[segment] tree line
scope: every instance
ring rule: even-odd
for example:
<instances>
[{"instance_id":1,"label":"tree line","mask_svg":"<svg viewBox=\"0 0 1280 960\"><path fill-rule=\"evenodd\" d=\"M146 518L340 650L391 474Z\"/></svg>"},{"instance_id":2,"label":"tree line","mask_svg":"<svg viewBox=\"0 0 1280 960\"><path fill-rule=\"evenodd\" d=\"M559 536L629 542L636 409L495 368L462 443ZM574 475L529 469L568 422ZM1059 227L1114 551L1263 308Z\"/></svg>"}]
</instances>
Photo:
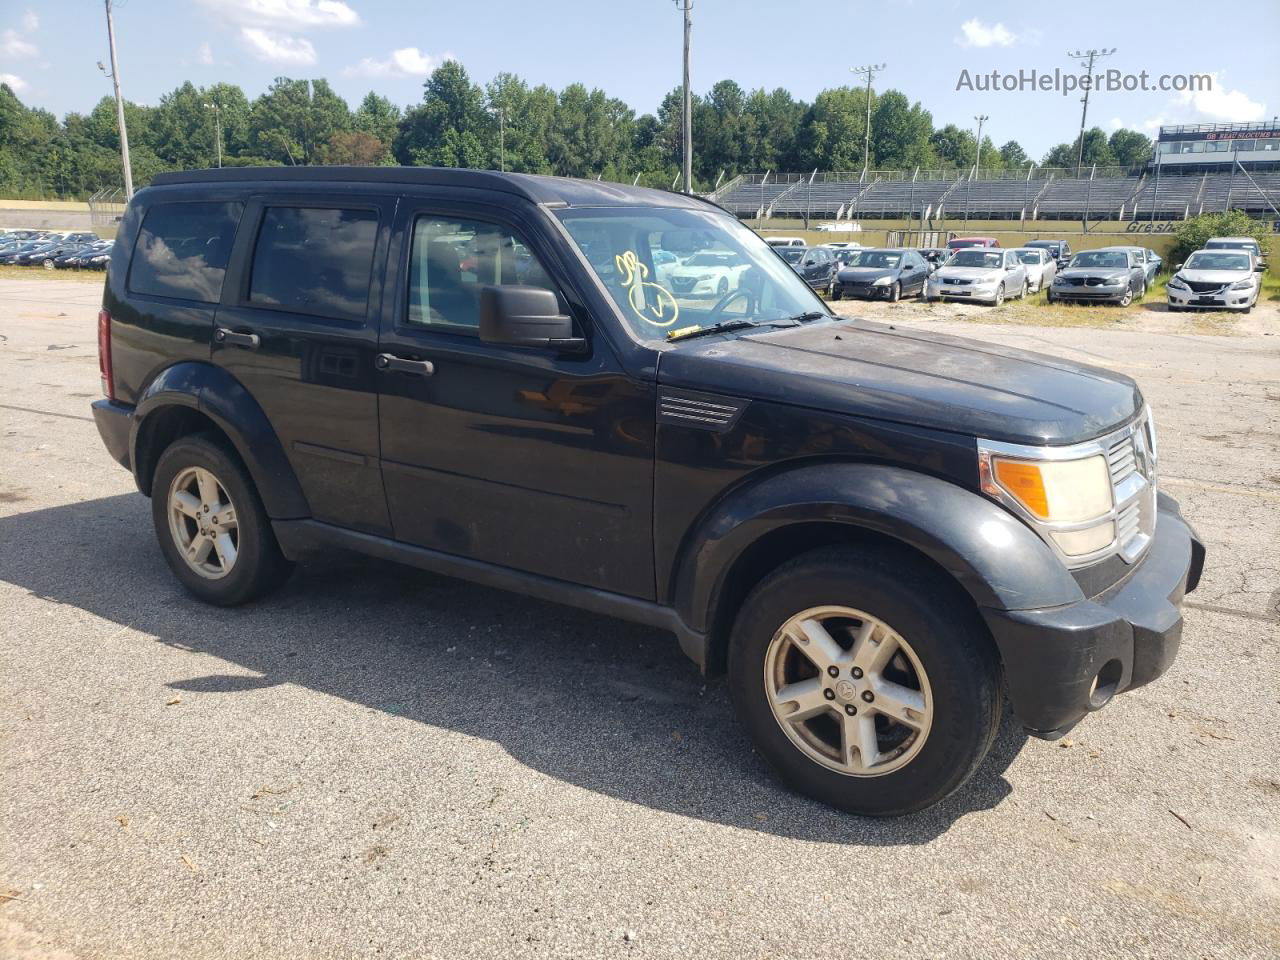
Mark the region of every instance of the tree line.
<instances>
[{"instance_id":1,"label":"tree line","mask_svg":"<svg viewBox=\"0 0 1280 960\"><path fill-rule=\"evenodd\" d=\"M422 100L403 109L372 91L354 109L324 80L277 79L253 101L236 84L218 83L204 88L186 82L150 106L125 103L134 181L140 187L162 171L222 165L391 164L493 168L630 182L668 188L678 172L681 153L681 95L678 89L667 94L655 114L639 114L602 90L574 83L559 91L502 73L485 86L474 83L461 64L449 60L425 80ZM703 190L743 172L862 169L868 93L865 88L841 87L821 91L810 104L782 89L747 91L730 79L693 98L695 188ZM87 114L70 113L60 121L49 111L25 106L8 86L0 85L0 196L77 198L122 183L114 101L106 96ZM871 92L871 169L966 169L974 165L979 148L973 132L950 124L936 129L931 113L898 91ZM1138 166L1149 159L1152 141L1134 130L1117 130L1109 136L1097 127L1085 133L1084 164ZM981 170L1026 169L1032 161L1014 139L997 146L984 135L981 151ZM1072 167L1079 142L1056 145L1041 161L1041 166Z\"/></svg>"}]
</instances>

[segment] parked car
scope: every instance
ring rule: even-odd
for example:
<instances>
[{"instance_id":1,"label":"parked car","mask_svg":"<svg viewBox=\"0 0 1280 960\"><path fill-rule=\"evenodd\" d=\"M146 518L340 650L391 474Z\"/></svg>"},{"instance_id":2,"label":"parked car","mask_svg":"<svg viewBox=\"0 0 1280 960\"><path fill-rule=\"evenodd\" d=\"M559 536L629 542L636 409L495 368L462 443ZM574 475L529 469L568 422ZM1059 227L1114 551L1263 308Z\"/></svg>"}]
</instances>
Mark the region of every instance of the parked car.
<instances>
[{"instance_id":1,"label":"parked car","mask_svg":"<svg viewBox=\"0 0 1280 960\"><path fill-rule=\"evenodd\" d=\"M949 257L952 251L945 248L917 248L917 252L925 259L932 269L936 269L941 266Z\"/></svg>"},{"instance_id":2,"label":"parked car","mask_svg":"<svg viewBox=\"0 0 1280 960\"><path fill-rule=\"evenodd\" d=\"M1257 301L1261 290L1263 265L1248 249L1220 248L1194 251L1185 263L1181 264L1166 285L1169 312L1175 312L1185 309L1233 310L1248 313Z\"/></svg>"},{"instance_id":3,"label":"parked car","mask_svg":"<svg viewBox=\"0 0 1280 960\"><path fill-rule=\"evenodd\" d=\"M1251 237L1214 237L1205 242L1203 249L1214 250L1220 249L1225 250L1244 250L1250 253L1259 261L1265 261L1265 255L1258 241Z\"/></svg>"},{"instance_id":4,"label":"parked car","mask_svg":"<svg viewBox=\"0 0 1280 960\"><path fill-rule=\"evenodd\" d=\"M766 243L771 246L776 247L806 247L807 243L803 238L793 237L776 236L766 238Z\"/></svg>"},{"instance_id":5,"label":"parked car","mask_svg":"<svg viewBox=\"0 0 1280 960\"><path fill-rule=\"evenodd\" d=\"M1036 293L1051 284L1057 272L1057 265L1050 252L1043 248L1035 248L1025 247L1012 250L1025 267L1027 278L1027 294Z\"/></svg>"},{"instance_id":6,"label":"parked car","mask_svg":"<svg viewBox=\"0 0 1280 960\"><path fill-rule=\"evenodd\" d=\"M838 271L832 299L884 299L894 303L903 297L922 295L929 273L926 262L916 251L904 248L869 248L857 251Z\"/></svg>"},{"instance_id":7,"label":"parked car","mask_svg":"<svg viewBox=\"0 0 1280 960\"><path fill-rule=\"evenodd\" d=\"M671 268L667 275L670 290L679 297L723 297L732 291L737 290L744 274L751 268L751 264L736 252L729 249L713 249L699 251L679 265Z\"/></svg>"},{"instance_id":8,"label":"parked car","mask_svg":"<svg viewBox=\"0 0 1280 960\"><path fill-rule=\"evenodd\" d=\"M833 295L839 264L832 252L821 247L812 248L786 247L777 251L812 288L828 295Z\"/></svg>"},{"instance_id":9,"label":"parked car","mask_svg":"<svg viewBox=\"0 0 1280 960\"><path fill-rule=\"evenodd\" d=\"M101 239L98 234L91 232L72 232L66 234L64 238L67 242L87 244L97 242Z\"/></svg>"},{"instance_id":10,"label":"parked car","mask_svg":"<svg viewBox=\"0 0 1280 960\"><path fill-rule=\"evenodd\" d=\"M1068 266L1056 276L1047 293L1049 302L1097 301L1114 303L1122 307L1128 306L1135 298L1141 298L1146 292L1145 265L1130 248L1104 248L1080 252L1075 255Z\"/></svg>"},{"instance_id":11,"label":"parked car","mask_svg":"<svg viewBox=\"0 0 1280 960\"><path fill-rule=\"evenodd\" d=\"M1131 251L1143 268L1145 286L1150 288L1159 269L1161 261L1150 249L1137 246L1118 245L1113 247L1101 248L1111 250L1124 250Z\"/></svg>"},{"instance_id":12,"label":"parked car","mask_svg":"<svg viewBox=\"0 0 1280 960\"><path fill-rule=\"evenodd\" d=\"M53 265L56 269L81 268L86 267L92 259L104 255L109 257L111 243L99 241L94 243L85 244L70 252L54 258Z\"/></svg>"},{"instance_id":13,"label":"parked car","mask_svg":"<svg viewBox=\"0 0 1280 960\"><path fill-rule=\"evenodd\" d=\"M1179 604L1199 583L1205 549L1157 481L1155 425L1138 387L1128 376L1007 347L837 317L747 226L697 197L595 182L459 169L298 167L162 173L132 198L123 217L97 323L103 393L92 411L105 446L147 496L162 556L192 595L220 607L241 604L281 584L294 562L347 549L668 629L708 674L726 671L734 706L762 756L797 790L851 812L888 816L921 809L955 791L981 764L1000 727L1004 700L1033 735L1054 739L1118 694L1155 680L1175 659L1182 625ZM654 244L692 233L746 265L731 301L675 301L644 275ZM153 589L149 570L130 577L131 526L99 530L94 552L113 557L113 590ZM500 251L519 241L537 258L539 282L513 283L498 255L464 277L458 262L482 243ZM379 610L369 608L369 638L379 634ZM524 706L531 724L541 706L533 695ZM466 250L438 238L470 236Z\"/></svg>"},{"instance_id":14,"label":"parked car","mask_svg":"<svg viewBox=\"0 0 1280 960\"><path fill-rule=\"evenodd\" d=\"M821 244L821 246L830 250L834 251L850 249L861 249L863 245L856 242L835 241Z\"/></svg>"},{"instance_id":15,"label":"parked car","mask_svg":"<svg viewBox=\"0 0 1280 960\"><path fill-rule=\"evenodd\" d=\"M1054 259L1059 270L1065 268L1071 260L1072 253L1068 240L1033 240L1023 244L1024 248L1039 248L1047 250Z\"/></svg>"},{"instance_id":16,"label":"parked car","mask_svg":"<svg viewBox=\"0 0 1280 960\"><path fill-rule=\"evenodd\" d=\"M984 302L994 306L1002 304L1008 296L1025 297L1028 285L1027 269L1015 250L997 250L978 248L958 250L937 270L930 276L925 295L927 300L940 299L959 299Z\"/></svg>"},{"instance_id":17,"label":"parked car","mask_svg":"<svg viewBox=\"0 0 1280 960\"><path fill-rule=\"evenodd\" d=\"M54 269L54 258L78 249L83 245L63 240L58 240L40 245L18 256L14 261L17 265L32 266L42 266L46 269Z\"/></svg>"},{"instance_id":18,"label":"parked car","mask_svg":"<svg viewBox=\"0 0 1280 960\"><path fill-rule=\"evenodd\" d=\"M947 244L947 249L953 252L957 250L974 247L989 248L999 248L1000 244L997 238L989 237L959 237L949 240Z\"/></svg>"},{"instance_id":19,"label":"parked car","mask_svg":"<svg viewBox=\"0 0 1280 960\"><path fill-rule=\"evenodd\" d=\"M36 240L19 247L0 257L0 262L16 265L30 265L33 257L42 257L47 253L58 249L57 245L41 240Z\"/></svg>"}]
</instances>

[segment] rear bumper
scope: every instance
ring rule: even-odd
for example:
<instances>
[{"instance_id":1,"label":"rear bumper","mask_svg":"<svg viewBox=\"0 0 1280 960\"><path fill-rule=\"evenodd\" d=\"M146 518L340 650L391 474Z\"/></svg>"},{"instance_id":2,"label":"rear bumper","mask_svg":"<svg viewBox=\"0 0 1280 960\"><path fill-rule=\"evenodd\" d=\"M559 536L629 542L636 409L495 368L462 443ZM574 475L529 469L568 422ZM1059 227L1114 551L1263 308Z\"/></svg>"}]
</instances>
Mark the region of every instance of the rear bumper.
<instances>
[{"instance_id":1,"label":"rear bumper","mask_svg":"<svg viewBox=\"0 0 1280 960\"><path fill-rule=\"evenodd\" d=\"M133 411L133 407L102 399L91 404L94 419L101 437L111 457L127 469L132 471L130 445Z\"/></svg>"},{"instance_id":2,"label":"rear bumper","mask_svg":"<svg viewBox=\"0 0 1280 960\"><path fill-rule=\"evenodd\" d=\"M1176 501L1160 493L1155 536L1145 556L1125 579L1095 597L1049 609L1009 611L986 609L982 612L1002 655L1011 705L1030 734L1052 740L1064 734L1088 713L1103 707L1113 695L1147 684L1164 673L1177 655L1182 629L1181 599L1197 587L1206 554L1203 544L1181 516Z\"/></svg>"}]
</instances>

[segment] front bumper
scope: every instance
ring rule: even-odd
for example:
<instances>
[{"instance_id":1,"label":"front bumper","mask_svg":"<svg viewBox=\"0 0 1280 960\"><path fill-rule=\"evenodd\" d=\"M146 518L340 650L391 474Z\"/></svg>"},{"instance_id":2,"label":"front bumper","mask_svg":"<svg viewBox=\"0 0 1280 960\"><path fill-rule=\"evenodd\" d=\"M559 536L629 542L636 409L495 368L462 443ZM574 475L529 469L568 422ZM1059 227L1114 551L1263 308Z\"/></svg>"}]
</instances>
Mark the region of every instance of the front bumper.
<instances>
[{"instance_id":1,"label":"front bumper","mask_svg":"<svg viewBox=\"0 0 1280 960\"><path fill-rule=\"evenodd\" d=\"M1115 693L1132 690L1159 677L1170 667L1178 651L1182 628L1181 599L1198 585L1205 557L1204 545L1180 514L1177 502L1163 493L1158 495L1158 521L1148 552L1122 580L1096 596L1062 606L1036 610L982 610L1004 663L1008 693L1015 713L1031 735L1056 740L1087 714L1104 706Z\"/></svg>"},{"instance_id":2,"label":"front bumper","mask_svg":"<svg viewBox=\"0 0 1280 960\"><path fill-rule=\"evenodd\" d=\"M1257 287L1244 290L1233 290L1227 289L1215 291L1211 293L1198 293L1188 289L1182 290L1166 286L1169 306L1193 309L1224 310L1245 310L1251 305L1256 295Z\"/></svg>"},{"instance_id":3,"label":"front bumper","mask_svg":"<svg viewBox=\"0 0 1280 960\"><path fill-rule=\"evenodd\" d=\"M870 300L881 299L889 299L893 287L892 283L879 285L858 283L853 284L837 282L837 287L842 298Z\"/></svg>"},{"instance_id":4,"label":"front bumper","mask_svg":"<svg viewBox=\"0 0 1280 960\"><path fill-rule=\"evenodd\" d=\"M101 437L111 457L127 469L132 470L130 446L133 407L113 402L107 399L102 399L92 403L93 416Z\"/></svg>"},{"instance_id":5,"label":"front bumper","mask_svg":"<svg viewBox=\"0 0 1280 960\"><path fill-rule=\"evenodd\" d=\"M929 283L926 288L926 296L931 299L949 299L970 300L983 302L995 300L997 285L985 286L980 286L972 284L937 284Z\"/></svg>"},{"instance_id":6,"label":"front bumper","mask_svg":"<svg viewBox=\"0 0 1280 960\"><path fill-rule=\"evenodd\" d=\"M1054 300L1077 300L1095 302L1120 302L1129 291L1128 287L1124 286L1117 287L1058 285L1050 285L1049 289Z\"/></svg>"}]
</instances>

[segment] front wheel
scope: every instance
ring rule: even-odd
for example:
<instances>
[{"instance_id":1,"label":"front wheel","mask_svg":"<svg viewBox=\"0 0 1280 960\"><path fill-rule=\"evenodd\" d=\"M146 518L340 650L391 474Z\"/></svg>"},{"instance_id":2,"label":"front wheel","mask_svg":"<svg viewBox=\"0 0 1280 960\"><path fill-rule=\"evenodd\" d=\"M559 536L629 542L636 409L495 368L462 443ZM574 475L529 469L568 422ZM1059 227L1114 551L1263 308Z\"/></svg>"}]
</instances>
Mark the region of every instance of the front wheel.
<instances>
[{"instance_id":1,"label":"front wheel","mask_svg":"<svg viewBox=\"0 0 1280 960\"><path fill-rule=\"evenodd\" d=\"M889 302L896 303L900 300L901 294L901 286L900 282L895 282L891 288L889 296Z\"/></svg>"},{"instance_id":2,"label":"front wheel","mask_svg":"<svg viewBox=\"0 0 1280 960\"><path fill-rule=\"evenodd\" d=\"M1133 290L1128 288L1118 302L1118 306L1122 308L1129 306L1133 300Z\"/></svg>"},{"instance_id":3,"label":"front wheel","mask_svg":"<svg viewBox=\"0 0 1280 960\"><path fill-rule=\"evenodd\" d=\"M251 478L237 457L209 435L192 435L175 440L161 455L153 478L151 494L153 521L162 552L173 573L188 591L204 601L221 606L233 606L255 598L281 583L292 567L282 554Z\"/></svg>"},{"instance_id":4,"label":"front wheel","mask_svg":"<svg viewBox=\"0 0 1280 960\"><path fill-rule=\"evenodd\" d=\"M765 578L748 597L736 618L730 654L730 688L737 712L758 748L790 786L809 796L852 813L881 816L910 813L936 803L960 787L982 763L997 732L1002 702L996 658L982 624L953 583L908 555L830 547L800 556Z\"/></svg>"},{"instance_id":5,"label":"front wheel","mask_svg":"<svg viewBox=\"0 0 1280 960\"><path fill-rule=\"evenodd\" d=\"M1005 289L1002 282L997 288L992 304L994 306L999 307L1005 302Z\"/></svg>"}]
</instances>

